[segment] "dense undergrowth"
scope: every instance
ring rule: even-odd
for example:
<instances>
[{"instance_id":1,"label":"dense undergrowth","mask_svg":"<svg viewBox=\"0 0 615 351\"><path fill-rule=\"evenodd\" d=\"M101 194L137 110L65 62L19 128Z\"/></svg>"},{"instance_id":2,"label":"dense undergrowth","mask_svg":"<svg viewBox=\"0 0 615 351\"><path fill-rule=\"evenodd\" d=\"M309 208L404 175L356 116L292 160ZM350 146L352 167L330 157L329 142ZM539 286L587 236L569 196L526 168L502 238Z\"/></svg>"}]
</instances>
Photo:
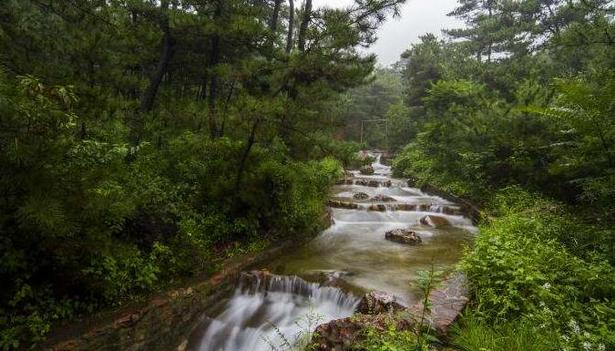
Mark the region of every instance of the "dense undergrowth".
<instances>
[{"instance_id":1,"label":"dense undergrowth","mask_svg":"<svg viewBox=\"0 0 615 351\"><path fill-rule=\"evenodd\" d=\"M25 78L14 88L4 79L0 88L0 108L4 119L11 119L14 128L0 132L3 148L0 157L3 167L1 184L4 196L0 205L2 209L2 245L4 252L1 259L3 289L0 345L4 348L16 347L20 339L41 340L49 329L49 322L108 304L115 304L166 285L183 277L214 270L222 252L217 248L230 244L257 248L285 237L307 235L318 229L329 185L340 176L341 165L332 158L306 162L292 161L281 144L267 148L256 146L252 152L243 179L238 184L236 162L245 150L244 143L225 138L215 140L190 132L182 133L163 146L155 147L148 143L133 147L109 138L105 141L83 140L74 136L79 117L70 113L62 98L70 98L69 92L44 88L35 80Z\"/></svg>"},{"instance_id":2,"label":"dense undergrowth","mask_svg":"<svg viewBox=\"0 0 615 351\"><path fill-rule=\"evenodd\" d=\"M509 188L498 193L490 208L495 218L482 226L473 248L467 252L460 267L468 276L472 286L473 301L462 321L455 343L467 350L477 350L481 347L492 350L604 350L615 348L615 336L612 331L615 327L615 269L609 261L612 257L609 247L612 236L611 230L582 222L562 205L516 188Z\"/></svg>"}]
</instances>

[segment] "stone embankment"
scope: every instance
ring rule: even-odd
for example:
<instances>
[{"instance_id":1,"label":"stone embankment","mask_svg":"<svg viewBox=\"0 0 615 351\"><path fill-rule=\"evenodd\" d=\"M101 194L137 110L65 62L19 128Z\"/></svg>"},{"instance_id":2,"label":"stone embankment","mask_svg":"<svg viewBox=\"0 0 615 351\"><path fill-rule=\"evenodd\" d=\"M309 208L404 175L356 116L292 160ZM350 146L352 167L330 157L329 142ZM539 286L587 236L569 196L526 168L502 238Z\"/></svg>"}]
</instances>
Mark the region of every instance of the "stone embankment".
<instances>
[{"instance_id":1,"label":"stone embankment","mask_svg":"<svg viewBox=\"0 0 615 351\"><path fill-rule=\"evenodd\" d=\"M431 307L429 311L423 311L423 306L419 304L409 307L404 306L398 302L394 296L385 292L372 292L365 295L361 301L356 314L351 317L332 321L318 326L313 336L311 345L318 351L347 350L361 342L365 331L369 328L386 331L393 323L398 331L414 331L422 325L434 331L440 337L446 337L449 328L459 315L469 300L469 294L466 277L461 273L454 273L442 282L439 287L430 293L429 299Z\"/></svg>"}]
</instances>

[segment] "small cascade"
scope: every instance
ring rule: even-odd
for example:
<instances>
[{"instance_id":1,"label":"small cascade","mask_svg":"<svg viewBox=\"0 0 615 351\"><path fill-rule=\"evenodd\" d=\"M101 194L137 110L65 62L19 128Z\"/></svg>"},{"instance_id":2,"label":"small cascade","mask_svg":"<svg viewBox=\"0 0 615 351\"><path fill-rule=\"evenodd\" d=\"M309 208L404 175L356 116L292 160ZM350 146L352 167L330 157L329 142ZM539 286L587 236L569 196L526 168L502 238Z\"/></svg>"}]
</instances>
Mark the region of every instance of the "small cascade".
<instances>
[{"instance_id":1,"label":"small cascade","mask_svg":"<svg viewBox=\"0 0 615 351\"><path fill-rule=\"evenodd\" d=\"M225 307L224 312L215 318L206 320L207 327L203 335L195 335L189 350L210 351L232 350L243 351L268 351L272 349L271 345L279 346L288 342L292 343L303 333L307 333L318 324L329 320L348 317L353 313L360 300L351 294L344 293L341 289L308 282L296 276L281 276L258 272L242 274L234 294Z\"/></svg>"},{"instance_id":2,"label":"small cascade","mask_svg":"<svg viewBox=\"0 0 615 351\"><path fill-rule=\"evenodd\" d=\"M435 204L429 207L429 211L435 213L444 213L444 206Z\"/></svg>"},{"instance_id":3,"label":"small cascade","mask_svg":"<svg viewBox=\"0 0 615 351\"><path fill-rule=\"evenodd\" d=\"M435 265L442 270L451 268L457 263L468 238L477 230L470 219L463 215L462 206L409 186L406 180L392 178L391 168L381 163L382 153L372 152L374 175L365 175L357 171L348 171L333 189L329 204L333 225L308 244L290 251L263 266L278 274L256 271L242 274L234 292L219 314L208 315L203 323L192 335L188 350L195 351L250 351L289 350L295 340L314 330L316 325L352 315L359 302L358 298L337 287L361 293L374 290L385 291L394 295L406 305L413 305L418 301L411 287L418 271L426 270ZM413 231L423 239L420 245L407 246L385 239L386 232L403 228ZM310 282L301 278L322 282L313 272L329 272L332 276L323 283Z\"/></svg>"}]
</instances>

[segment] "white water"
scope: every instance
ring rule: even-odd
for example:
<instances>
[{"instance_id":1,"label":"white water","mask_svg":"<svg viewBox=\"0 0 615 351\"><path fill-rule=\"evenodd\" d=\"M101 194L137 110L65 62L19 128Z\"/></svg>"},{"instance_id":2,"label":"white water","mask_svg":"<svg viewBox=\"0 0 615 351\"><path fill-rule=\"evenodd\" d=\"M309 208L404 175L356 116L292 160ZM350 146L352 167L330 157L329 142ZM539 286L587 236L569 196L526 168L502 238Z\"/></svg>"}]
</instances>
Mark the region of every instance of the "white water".
<instances>
[{"instance_id":1,"label":"white water","mask_svg":"<svg viewBox=\"0 0 615 351\"><path fill-rule=\"evenodd\" d=\"M295 276L272 276L268 281L248 279L242 281L222 313L215 319L208 321L208 326L204 335L192 345L191 349L207 351L212 350L263 351L275 349L285 349L288 343L293 343L306 335L319 324L331 320L350 316L360 301L352 295L344 293L340 289L307 282Z\"/></svg>"},{"instance_id":2,"label":"white water","mask_svg":"<svg viewBox=\"0 0 615 351\"><path fill-rule=\"evenodd\" d=\"M380 155L375 155L377 159L373 164L375 175L366 176L353 171L354 184L336 186L332 195L336 200L359 203L359 209L332 209L334 224L305 247L299 248L268 264L267 269L279 274L264 281L260 279L243 279L221 313L207 320L193 334L189 349L195 351L252 351L287 350L286 343L292 343L314 329L318 324L352 315L358 303L358 298L339 289L309 282L296 276L314 280L314 276L332 272L342 277L343 282L359 293L374 290L382 290L394 294L402 303L411 304L416 301L411 284L418 270L428 269L433 264L439 269L449 269L458 261L462 246L476 229L467 217L444 213L460 209L456 205L440 197L428 195L415 188L408 188L405 181L391 178L391 168L380 163ZM410 228L423 238L423 245L410 247L384 240L384 232L399 228ZM435 228L421 224L421 218L428 215L444 218L451 224L445 228ZM355 201L352 196L361 191L371 197L382 195L392 198L391 202ZM391 186L370 187L355 184L362 180L391 181ZM372 204L384 204L386 211L369 211ZM406 210L397 210L401 204Z\"/></svg>"}]
</instances>

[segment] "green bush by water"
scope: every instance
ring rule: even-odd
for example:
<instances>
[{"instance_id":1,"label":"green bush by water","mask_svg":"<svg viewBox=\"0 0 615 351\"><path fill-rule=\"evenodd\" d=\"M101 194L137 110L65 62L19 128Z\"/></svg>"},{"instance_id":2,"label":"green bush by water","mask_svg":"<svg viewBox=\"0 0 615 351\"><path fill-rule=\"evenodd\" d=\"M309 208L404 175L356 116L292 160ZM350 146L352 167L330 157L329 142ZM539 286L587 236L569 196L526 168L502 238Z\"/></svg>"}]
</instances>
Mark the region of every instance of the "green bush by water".
<instances>
[{"instance_id":1,"label":"green bush by water","mask_svg":"<svg viewBox=\"0 0 615 351\"><path fill-rule=\"evenodd\" d=\"M473 312L470 318L463 318L457 341L462 344L477 345L475 333L491 335L493 339L503 338L512 340L511 345L517 345L542 335L541 340L556 340L557 348L549 348L552 343L536 344L535 349L602 350L615 348L615 276L615 270L604 253L600 252L592 242L593 238L600 237L600 229L579 224L577 219L556 202L546 200L516 188L510 188L497 195L492 207L497 217L489 223L482 225L473 248L467 252L461 264L471 283L473 299L470 308ZM510 328L521 332L510 333Z\"/></svg>"}]
</instances>

